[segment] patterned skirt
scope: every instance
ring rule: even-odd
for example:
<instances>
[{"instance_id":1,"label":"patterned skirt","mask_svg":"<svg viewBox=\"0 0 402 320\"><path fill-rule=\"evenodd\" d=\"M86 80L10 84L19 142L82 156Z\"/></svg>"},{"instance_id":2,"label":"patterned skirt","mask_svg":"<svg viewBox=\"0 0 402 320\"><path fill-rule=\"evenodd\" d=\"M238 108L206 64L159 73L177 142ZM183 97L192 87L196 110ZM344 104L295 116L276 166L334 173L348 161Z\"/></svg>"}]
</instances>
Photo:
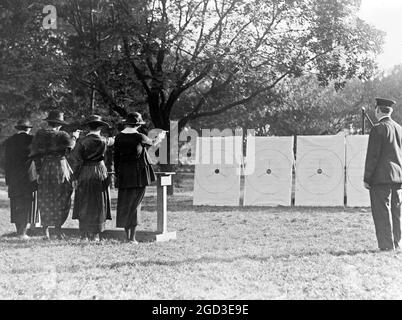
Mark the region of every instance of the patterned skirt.
<instances>
[{"instance_id":1,"label":"patterned skirt","mask_svg":"<svg viewBox=\"0 0 402 320\"><path fill-rule=\"evenodd\" d=\"M108 174L106 166L102 160L101 162L95 163L84 164L81 169L78 178L74 201L73 219L79 219L79 227L82 232L97 233L104 232L106 220L111 220L111 205Z\"/></svg>"},{"instance_id":2,"label":"patterned skirt","mask_svg":"<svg viewBox=\"0 0 402 320\"><path fill-rule=\"evenodd\" d=\"M71 207L71 197L73 189L72 184L72 171L65 157L55 156L48 156L44 158L42 167L39 174L38 183L38 204L40 212L41 222L43 226L59 226L63 225L67 218Z\"/></svg>"}]
</instances>

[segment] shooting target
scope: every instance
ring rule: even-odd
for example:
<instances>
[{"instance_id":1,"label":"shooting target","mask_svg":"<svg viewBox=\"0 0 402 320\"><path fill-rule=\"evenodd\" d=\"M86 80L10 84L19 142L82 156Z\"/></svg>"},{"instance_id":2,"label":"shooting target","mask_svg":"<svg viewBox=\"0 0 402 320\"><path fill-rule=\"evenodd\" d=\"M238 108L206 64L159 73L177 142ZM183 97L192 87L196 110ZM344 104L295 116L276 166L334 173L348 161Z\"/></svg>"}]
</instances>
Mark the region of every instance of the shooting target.
<instances>
[{"instance_id":1,"label":"shooting target","mask_svg":"<svg viewBox=\"0 0 402 320\"><path fill-rule=\"evenodd\" d=\"M215 144L212 142L218 138L198 138L196 152L198 162L195 167L194 188L194 192L193 205L200 205L223 206L238 206L240 197L240 173L241 163L233 159L241 159L241 156L234 154L241 151L241 139L231 139L232 145L224 143L224 140L231 140L228 138L221 138L221 144ZM221 163L214 164L214 160L218 159L217 154L221 156ZM232 159L232 164L225 164L226 159ZM233 145L237 142L237 146Z\"/></svg>"},{"instance_id":2,"label":"shooting target","mask_svg":"<svg viewBox=\"0 0 402 320\"><path fill-rule=\"evenodd\" d=\"M301 206L344 206L344 177L345 147L344 136L320 136L318 137L298 137L296 164L296 205Z\"/></svg>"},{"instance_id":3,"label":"shooting target","mask_svg":"<svg viewBox=\"0 0 402 320\"><path fill-rule=\"evenodd\" d=\"M365 189L363 184L365 161L368 142L368 134L363 136L348 136L346 139L346 185L347 205L351 207L370 207L369 191Z\"/></svg>"},{"instance_id":4,"label":"shooting target","mask_svg":"<svg viewBox=\"0 0 402 320\"><path fill-rule=\"evenodd\" d=\"M293 159L293 137L278 137L267 138L255 137L255 171L251 174L246 174L245 179L245 188L244 205L249 206L291 206L292 173ZM248 140L247 157L247 163L250 162L252 155L248 153L251 149Z\"/></svg>"}]
</instances>

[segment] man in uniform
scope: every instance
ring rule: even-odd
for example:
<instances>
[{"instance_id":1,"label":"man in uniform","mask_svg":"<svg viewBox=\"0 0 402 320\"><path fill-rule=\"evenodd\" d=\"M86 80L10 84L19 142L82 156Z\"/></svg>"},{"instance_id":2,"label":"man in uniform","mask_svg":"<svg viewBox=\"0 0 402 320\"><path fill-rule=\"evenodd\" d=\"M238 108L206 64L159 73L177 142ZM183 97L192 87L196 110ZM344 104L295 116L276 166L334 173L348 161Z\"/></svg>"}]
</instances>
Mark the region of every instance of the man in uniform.
<instances>
[{"instance_id":1,"label":"man in uniform","mask_svg":"<svg viewBox=\"0 0 402 320\"><path fill-rule=\"evenodd\" d=\"M36 189L35 174L31 167L32 162L29 158L30 151L29 147L33 138L29 133L32 127L31 123L27 120L20 120L15 127L19 131L5 141L5 177L8 188L8 192L10 200L11 216L11 223L16 224L17 234L21 239L29 239L26 233L28 224L33 224L37 222Z\"/></svg>"},{"instance_id":2,"label":"man in uniform","mask_svg":"<svg viewBox=\"0 0 402 320\"><path fill-rule=\"evenodd\" d=\"M399 249L401 237L401 209L402 179L402 127L390 118L396 101L381 98L377 98L375 113L379 123L373 127L370 133L366 158L364 177L364 185L370 192L371 207L379 249L385 251Z\"/></svg>"}]
</instances>

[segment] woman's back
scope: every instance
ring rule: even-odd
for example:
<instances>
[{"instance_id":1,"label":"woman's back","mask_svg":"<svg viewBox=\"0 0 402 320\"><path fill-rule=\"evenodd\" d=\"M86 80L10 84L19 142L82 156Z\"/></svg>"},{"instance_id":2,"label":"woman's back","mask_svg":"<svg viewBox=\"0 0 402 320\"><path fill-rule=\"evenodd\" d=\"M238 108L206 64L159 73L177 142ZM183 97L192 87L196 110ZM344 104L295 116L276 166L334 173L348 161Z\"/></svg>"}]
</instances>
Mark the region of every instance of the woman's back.
<instances>
[{"instance_id":1,"label":"woman's back","mask_svg":"<svg viewBox=\"0 0 402 320\"><path fill-rule=\"evenodd\" d=\"M119 188L128 188L144 186L148 185L156 179L150 163L146 149L146 147L152 145L152 140L143 134L136 132L131 133L121 133L116 136L114 148L114 162L117 179L117 184Z\"/></svg>"},{"instance_id":2,"label":"woman's back","mask_svg":"<svg viewBox=\"0 0 402 320\"><path fill-rule=\"evenodd\" d=\"M104 160L104 156L107 148L107 143L106 139L98 135L93 134L89 134L83 138L78 141L76 147L78 149L83 161L100 161Z\"/></svg>"}]
</instances>

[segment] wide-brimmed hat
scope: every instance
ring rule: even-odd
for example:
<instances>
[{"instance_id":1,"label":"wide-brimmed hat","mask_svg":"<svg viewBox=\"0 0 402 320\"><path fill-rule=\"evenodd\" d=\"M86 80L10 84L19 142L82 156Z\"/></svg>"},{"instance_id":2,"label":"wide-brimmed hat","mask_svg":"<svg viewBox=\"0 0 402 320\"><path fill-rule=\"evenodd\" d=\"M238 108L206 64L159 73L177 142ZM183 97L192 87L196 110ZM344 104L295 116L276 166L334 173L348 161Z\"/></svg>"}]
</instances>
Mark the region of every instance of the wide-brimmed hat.
<instances>
[{"instance_id":1,"label":"wide-brimmed hat","mask_svg":"<svg viewBox=\"0 0 402 320\"><path fill-rule=\"evenodd\" d=\"M43 121L46 121L50 123L54 123L62 125L67 125L67 124L64 120L64 113L61 112L56 110L53 110L48 113L48 117Z\"/></svg>"},{"instance_id":2,"label":"wide-brimmed hat","mask_svg":"<svg viewBox=\"0 0 402 320\"><path fill-rule=\"evenodd\" d=\"M101 126L105 126L109 128L110 128L110 126L107 122L103 121L102 117L98 115L91 115L85 120L84 124L87 125L91 123L95 123L100 125Z\"/></svg>"},{"instance_id":3,"label":"wide-brimmed hat","mask_svg":"<svg viewBox=\"0 0 402 320\"><path fill-rule=\"evenodd\" d=\"M132 112L134 113L129 113L126 117L124 121L123 119L123 124L136 125L142 125L146 124L142 118L141 114L137 112Z\"/></svg>"},{"instance_id":4,"label":"wide-brimmed hat","mask_svg":"<svg viewBox=\"0 0 402 320\"><path fill-rule=\"evenodd\" d=\"M18 123L15 126L15 128L18 130L22 129L33 128L33 127L30 121L26 119L22 119L16 122Z\"/></svg>"}]
</instances>

